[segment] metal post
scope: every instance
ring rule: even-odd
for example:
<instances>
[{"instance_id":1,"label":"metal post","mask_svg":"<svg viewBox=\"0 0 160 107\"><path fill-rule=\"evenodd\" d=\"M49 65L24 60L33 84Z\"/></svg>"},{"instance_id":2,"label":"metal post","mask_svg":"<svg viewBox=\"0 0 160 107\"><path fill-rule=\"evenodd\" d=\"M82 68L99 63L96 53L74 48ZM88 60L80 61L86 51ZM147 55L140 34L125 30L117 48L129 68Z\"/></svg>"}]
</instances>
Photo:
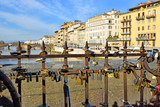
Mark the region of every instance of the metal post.
<instances>
[{"instance_id":1,"label":"metal post","mask_svg":"<svg viewBox=\"0 0 160 107\"><path fill-rule=\"evenodd\" d=\"M64 96L64 107L68 107L68 99L67 101L68 97L68 91L67 93L68 87L67 83L65 83L65 79L68 79L68 77L66 73L65 72L64 79L64 83L65 87L64 91L65 89ZM64 57L64 66L66 70L68 67L68 61L67 57ZM67 43L65 40L64 49L64 53L62 54L67 54L69 53L65 51L68 49L67 44Z\"/></svg>"},{"instance_id":2,"label":"metal post","mask_svg":"<svg viewBox=\"0 0 160 107\"><path fill-rule=\"evenodd\" d=\"M42 75L42 95L43 107L46 107L46 96L45 83L45 75ZM42 64L42 70L46 69L45 68L45 59L43 59ZM43 51L41 52L45 51L45 45L43 40L42 45L41 49Z\"/></svg>"},{"instance_id":3,"label":"metal post","mask_svg":"<svg viewBox=\"0 0 160 107\"><path fill-rule=\"evenodd\" d=\"M108 77L108 73L105 73L104 81L105 89L105 98L104 105L107 105L107 107L108 107ZM108 66L108 55L106 55L105 58L105 66ZM106 47L105 48L107 52L108 50L108 41L106 41Z\"/></svg>"},{"instance_id":4,"label":"metal post","mask_svg":"<svg viewBox=\"0 0 160 107\"><path fill-rule=\"evenodd\" d=\"M159 51L157 61L157 65L158 73L160 73L160 53ZM160 101L159 97L159 93L157 93L157 100L158 104ZM159 84L160 82L160 77L157 77L157 84Z\"/></svg>"},{"instance_id":5,"label":"metal post","mask_svg":"<svg viewBox=\"0 0 160 107\"><path fill-rule=\"evenodd\" d=\"M22 102L21 93L21 80L18 80L18 92L20 96L20 102ZM20 52L22 48L20 44L20 41L18 41L17 46L16 50L17 48L17 53L19 50ZM21 58L18 58L18 66L16 67L21 67ZM20 54L21 56L21 53Z\"/></svg>"},{"instance_id":6,"label":"metal post","mask_svg":"<svg viewBox=\"0 0 160 107\"><path fill-rule=\"evenodd\" d=\"M140 107L143 107L143 97L144 87L141 87L140 90ZM144 46L143 41L140 49L142 51L139 51L143 54L141 59L140 60L141 67L142 66L144 65L142 65L143 61L142 63L144 56ZM143 67L142 67L141 68L141 77L143 77L144 73Z\"/></svg>"},{"instance_id":7,"label":"metal post","mask_svg":"<svg viewBox=\"0 0 160 107\"><path fill-rule=\"evenodd\" d=\"M85 107L87 107L89 103L89 87L88 80L88 76L87 74L87 79L85 81ZM89 47L88 44L87 40L86 42L85 49L86 49L85 54L88 54L88 51L87 51ZM85 57L85 67L89 67L88 66L88 62L89 58L87 57ZM87 73L88 71L87 72L88 68L86 68L86 69Z\"/></svg>"},{"instance_id":8,"label":"metal post","mask_svg":"<svg viewBox=\"0 0 160 107\"><path fill-rule=\"evenodd\" d=\"M124 105L127 105L128 104L127 95L127 73L125 72L123 73L124 85ZM127 40L124 45L124 54L125 54L123 58L124 64L125 66L127 59Z\"/></svg>"}]
</instances>

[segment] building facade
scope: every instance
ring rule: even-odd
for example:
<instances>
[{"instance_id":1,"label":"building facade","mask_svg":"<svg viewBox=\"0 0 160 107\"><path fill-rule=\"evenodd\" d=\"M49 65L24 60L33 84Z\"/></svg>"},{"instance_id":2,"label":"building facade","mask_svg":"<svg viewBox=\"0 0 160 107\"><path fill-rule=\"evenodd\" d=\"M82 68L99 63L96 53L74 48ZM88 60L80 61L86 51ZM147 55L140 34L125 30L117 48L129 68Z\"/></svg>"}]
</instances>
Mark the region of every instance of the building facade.
<instances>
[{"instance_id":1,"label":"building facade","mask_svg":"<svg viewBox=\"0 0 160 107\"><path fill-rule=\"evenodd\" d=\"M101 48L105 46L106 38L107 40L109 36L110 37L118 36L118 28L119 24L118 19L120 11L119 13L119 11L115 11L113 8L112 11L105 13L104 13L101 15L97 15L94 17L89 18L88 21L87 23L86 21L86 32L87 40L91 48L95 48L97 49Z\"/></svg>"},{"instance_id":2,"label":"building facade","mask_svg":"<svg viewBox=\"0 0 160 107\"><path fill-rule=\"evenodd\" d=\"M127 45L131 47L140 47L142 42L144 43L145 47L149 49L150 48L155 48L155 47L159 48L160 46L159 42L160 38L159 36L160 34L160 30L159 32L160 26L160 13L159 15L160 9L160 0L155 0L157 1L149 1L145 3L142 3L135 7L129 9L129 12L125 13L119 15L119 22L120 20L119 27L119 31L120 39L119 37L120 46L122 46L123 45L125 40L127 40Z\"/></svg>"}]
</instances>

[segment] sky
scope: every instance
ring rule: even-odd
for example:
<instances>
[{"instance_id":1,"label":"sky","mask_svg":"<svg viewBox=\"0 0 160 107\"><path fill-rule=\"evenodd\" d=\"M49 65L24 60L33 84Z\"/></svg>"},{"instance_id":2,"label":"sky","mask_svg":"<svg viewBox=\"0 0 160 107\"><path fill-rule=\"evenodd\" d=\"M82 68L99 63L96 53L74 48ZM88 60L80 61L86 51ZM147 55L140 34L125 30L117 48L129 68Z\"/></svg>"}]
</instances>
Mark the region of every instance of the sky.
<instances>
[{"instance_id":1,"label":"sky","mask_svg":"<svg viewBox=\"0 0 160 107\"><path fill-rule=\"evenodd\" d=\"M143 3L148 1L146 0L0 0L0 40L2 40L6 42L21 41L32 40L38 40L44 36L45 35L54 35L54 32L60 29L60 26L65 22L73 21L76 20L80 20L83 22L87 22L88 18L92 17L96 15L99 15L105 12L111 11L113 7L116 11L120 11L121 13L128 12L129 7L130 8L136 6L142 2Z\"/></svg>"}]
</instances>

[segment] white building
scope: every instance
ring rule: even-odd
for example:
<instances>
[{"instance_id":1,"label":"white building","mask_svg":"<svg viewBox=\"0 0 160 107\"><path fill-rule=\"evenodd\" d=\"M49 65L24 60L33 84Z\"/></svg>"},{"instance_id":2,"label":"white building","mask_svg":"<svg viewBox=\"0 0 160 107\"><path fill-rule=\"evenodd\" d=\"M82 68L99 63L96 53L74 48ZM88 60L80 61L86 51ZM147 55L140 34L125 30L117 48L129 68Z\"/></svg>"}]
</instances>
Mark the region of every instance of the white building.
<instances>
[{"instance_id":1,"label":"white building","mask_svg":"<svg viewBox=\"0 0 160 107\"><path fill-rule=\"evenodd\" d=\"M86 22L86 32L87 40L91 48L101 48L105 46L106 39L109 37L119 36L118 35L118 23L119 23L118 21L120 12L119 11L115 11L113 8L112 11L106 13L100 14L102 15L97 15L88 19L88 22Z\"/></svg>"}]
</instances>

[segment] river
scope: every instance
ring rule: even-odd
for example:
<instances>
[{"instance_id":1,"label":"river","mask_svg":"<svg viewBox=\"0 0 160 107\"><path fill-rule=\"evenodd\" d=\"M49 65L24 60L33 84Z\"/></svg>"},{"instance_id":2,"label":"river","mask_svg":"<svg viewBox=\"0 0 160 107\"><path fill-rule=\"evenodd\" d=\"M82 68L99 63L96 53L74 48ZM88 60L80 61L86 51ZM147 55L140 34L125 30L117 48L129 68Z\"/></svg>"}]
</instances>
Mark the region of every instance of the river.
<instances>
[{"instance_id":1,"label":"river","mask_svg":"<svg viewBox=\"0 0 160 107\"><path fill-rule=\"evenodd\" d=\"M10 55L10 52L12 52L16 51L16 47L10 47L10 50L7 49L7 47L0 47L0 51L2 51L2 54L0 55ZM0 59L0 64L4 65L5 64L17 64L17 59ZM37 59L25 59L27 58L23 59L22 58L21 63L38 63L34 61ZM40 53L41 51L38 47L34 47L36 48L31 50L31 55L36 55ZM52 58L48 58L50 59L46 59L46 62L63 61L63 59L61 58L54 59Z\"/></svg>"}]
</instances>

